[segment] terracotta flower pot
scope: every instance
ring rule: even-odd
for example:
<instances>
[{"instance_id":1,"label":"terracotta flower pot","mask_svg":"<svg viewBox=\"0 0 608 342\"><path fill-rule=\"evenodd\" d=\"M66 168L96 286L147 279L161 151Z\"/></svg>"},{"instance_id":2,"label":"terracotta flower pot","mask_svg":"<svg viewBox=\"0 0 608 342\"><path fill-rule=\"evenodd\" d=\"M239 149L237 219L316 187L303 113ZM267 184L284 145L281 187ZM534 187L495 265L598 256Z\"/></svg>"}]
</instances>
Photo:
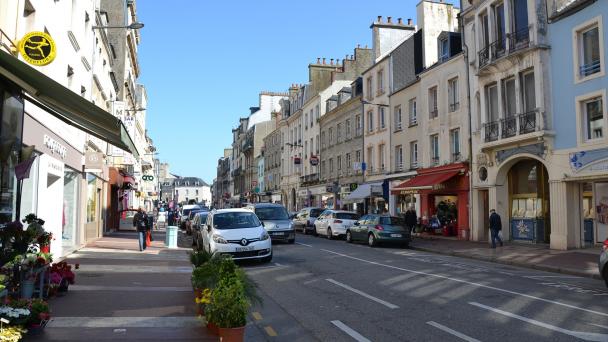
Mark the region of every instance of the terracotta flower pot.
<instances>
[{"instance_id":1,"label":"terracotta flower pot","mask_svg":"<svg viewBox=\"0 0 608 342\"><path fill-rule=\"evenodd\" d=\"M222 341L225 342L240 342L244 341L244 337L245 327L243 326L244 327L232 328L219 328L219 337L220 335Z\"/></svg>"},{"instance_id":2,"label":"terracotta flower pot","mask_svg":"<svg viewBox=\"0 0 608 342\"><path fill-rule=\"evenodd\" d=\"M207 328L209 332L215 335L219 335L219 329L217 325L211 322L208 322L207 324Z\"/></svg>"}]
</instances>

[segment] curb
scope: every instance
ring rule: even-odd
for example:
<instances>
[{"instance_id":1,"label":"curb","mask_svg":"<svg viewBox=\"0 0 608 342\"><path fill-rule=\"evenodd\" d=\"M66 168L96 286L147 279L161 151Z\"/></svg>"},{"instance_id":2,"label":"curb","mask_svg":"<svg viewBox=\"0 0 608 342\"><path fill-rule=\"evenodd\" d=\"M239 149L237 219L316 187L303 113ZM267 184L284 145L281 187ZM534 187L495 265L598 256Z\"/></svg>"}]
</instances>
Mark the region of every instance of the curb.
<instances>
[{"instance_id":1,"label":"curb","mask_svg":"<svg viewBox=\"0 0 608 342\"><path fill-rule=\"evenodd\" d=\"M598 274L592 274L575 270L563 268L525 263L501 260L494 257L484 257L451 251L444 252L434 249L414 246L410 244L410 249L428 252L436 254L447 255L477 260L507 265L516 266L543 271L558 273L600 280L604 279Z\"/></svg>"}]
</instances>

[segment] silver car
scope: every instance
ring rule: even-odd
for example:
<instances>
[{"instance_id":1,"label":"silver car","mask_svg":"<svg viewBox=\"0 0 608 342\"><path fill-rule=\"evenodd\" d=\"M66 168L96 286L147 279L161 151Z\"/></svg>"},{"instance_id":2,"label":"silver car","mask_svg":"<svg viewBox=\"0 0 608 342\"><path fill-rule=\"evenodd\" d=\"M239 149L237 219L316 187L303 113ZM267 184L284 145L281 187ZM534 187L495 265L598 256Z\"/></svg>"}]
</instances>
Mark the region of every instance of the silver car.
<instances>
[{"instance_id":1,"label":"silver car","mask_svg":"<svg viewBox=\"0 0 608 342\"><path fill-rule=\"evenodd\" d=\"M314 223L318 217L325 209L314 207L308 207L300 210L294 218L293 221L296 229L301 230L304 234L313 233L315 229Z\"/></svg>"},{"instance_id":2,"label":"silver car","mask_svg":"<svg viewBox=\"0 0 608 342\"><path fill-rule=\"evenodd\" d=\"M253 211L258 217L267 231L273 242L274 241L285 241L291 244L295 243L295 231L293 222L289 219L289 215L285 207L279 204L267 203L256 203L247 205L246 209Z\"/></svg>"},{"instance_id":3,"label":"silver car","mask_svg":"<svg viewBox=\"0 0 608 342\"><path fill-rule=\"evenodd\" d=\"M607 287L608 287L608 239L606 239L603 244L599 262L598 264L599 266L599 271L605 282Z\"/></svg>"}]
</instances>

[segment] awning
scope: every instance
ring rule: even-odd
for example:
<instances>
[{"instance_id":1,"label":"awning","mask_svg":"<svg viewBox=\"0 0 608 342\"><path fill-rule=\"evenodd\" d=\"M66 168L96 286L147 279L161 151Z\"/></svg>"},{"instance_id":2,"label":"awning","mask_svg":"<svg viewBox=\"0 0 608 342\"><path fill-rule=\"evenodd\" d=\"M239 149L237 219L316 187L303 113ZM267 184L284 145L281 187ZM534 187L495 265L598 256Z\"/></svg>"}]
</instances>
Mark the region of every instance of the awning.
<instances>
[{"instance_id":1,"label":"awning","mask_svg":"<svg viewBox=\"0 0 608 342\"><path fill-rule=\"evenodd\" d=\"M382 182L378 183L369 183L363 184L358 186L357 189L352 192L341 201L344 203L352 203L363 202L367 198L371 197L372 193L372 187L382 187ZM382 194L379 195L382 196Z\"/></svg>"},{"instance_id":2,"label":"awning","mask_svg":"<svg viewBox=\"0 0 608 342\"><path fill-rule=\"evenodd\" d=\"M121 120L92 103L30 66L4 51L0 50L0 74L19 86L28 94L27 98L50 113L68 124L76 127L83 131L131 153L138 159L139 155L131 138Z\"/></svg>"},{"instance_id":3,"label":"awning","mask_svg":"<svg viewBox=\"0 0 608 342\"><path fill-rule=\"evenodd\" d=\"M419 175L409 180L404 182L396 187L392 189L391 194L399 194L403 190L418 190L433 189L434 185L440 184L446 181L459 174L461 170L456 170L454 171L449 171L427 174Z\"/></svg>"}]
</instances>

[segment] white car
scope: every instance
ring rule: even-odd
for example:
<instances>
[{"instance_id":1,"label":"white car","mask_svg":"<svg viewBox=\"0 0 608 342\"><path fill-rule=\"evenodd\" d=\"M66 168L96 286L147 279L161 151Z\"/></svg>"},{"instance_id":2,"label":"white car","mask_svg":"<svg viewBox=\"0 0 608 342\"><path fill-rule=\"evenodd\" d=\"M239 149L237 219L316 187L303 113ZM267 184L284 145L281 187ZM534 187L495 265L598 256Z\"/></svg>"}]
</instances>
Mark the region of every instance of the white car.
<instances>
[{"instance_id":1,"label":"white car","mask_svg":"<svg viewBox=\"0 0 608 342\"><path fill-rule=\"evenodd\" d=\"M272 259L272 246L270 237L255 213L245 209L222 209L213 211L208 214L206 223L200 233L202 237L203 248L213 254L217 253L231 255L235 260L254 259L260 260L263 262L270 262Z\"/></svg>"},{"instance_id":2,"label":"white car","mask_svg":"<svg viewBox=\"0 0 608 342\"><path fill-rule=\"evenodd\" d=\"M316 235L323 235L330 239L341 236L346 234L347 229L354 225L354 223L361 217L356 213L348 211L332 210L326 210L314 221L315 231Z\"/></svg>"}]
</instances>

